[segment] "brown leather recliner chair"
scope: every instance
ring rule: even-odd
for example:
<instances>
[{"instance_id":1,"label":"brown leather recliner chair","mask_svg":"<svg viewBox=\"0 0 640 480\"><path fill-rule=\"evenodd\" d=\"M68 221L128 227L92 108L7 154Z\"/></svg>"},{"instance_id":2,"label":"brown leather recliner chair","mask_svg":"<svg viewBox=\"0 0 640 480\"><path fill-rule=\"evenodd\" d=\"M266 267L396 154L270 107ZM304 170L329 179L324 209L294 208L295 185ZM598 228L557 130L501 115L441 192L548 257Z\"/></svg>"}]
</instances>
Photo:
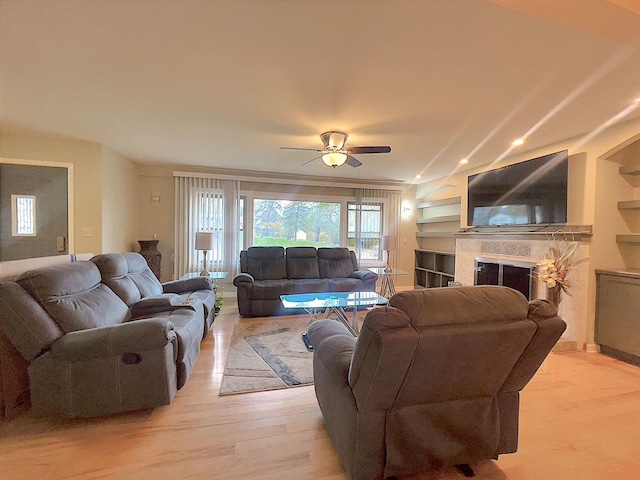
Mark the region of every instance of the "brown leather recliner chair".
<instances>
[{"instance_id":1,"label":"brown leather recliner chair","mask_svg":"<svg viewBox=\"0 0 640 480\"><path fill-rule=\"evenodd\" d=\"M532 377L566 328L565 322L557 316L555 305L545 300L527 301L521 293L507 287L478 286L442 288L401 292L391 298L388 306L375 308L369 311L357 340L339 322L324 320L311 323L308 334L314 349L313 369L316 394L330 439L350 477L355 480L377 479L441 468L445 466L470 464L517 451L519 414L519 393Z\"/></svg>"}]
</instances>

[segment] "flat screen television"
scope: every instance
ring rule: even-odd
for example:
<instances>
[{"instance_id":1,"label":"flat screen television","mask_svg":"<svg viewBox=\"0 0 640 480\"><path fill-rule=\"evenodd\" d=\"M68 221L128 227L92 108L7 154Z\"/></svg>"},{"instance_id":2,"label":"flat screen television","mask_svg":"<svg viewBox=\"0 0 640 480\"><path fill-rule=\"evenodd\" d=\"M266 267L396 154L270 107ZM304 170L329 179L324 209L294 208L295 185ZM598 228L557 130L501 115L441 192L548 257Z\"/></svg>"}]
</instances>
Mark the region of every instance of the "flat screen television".
<instances>
[{"instance_id":1,"label":"flat screen television","mask_svg":"<svg viewBox=\"0 0 640 480\"><path fill-rule=\"evenodd\" d=\"M468 226L497 226L539 224L561 224L567 222L568 160L568 150L558 152L474 175L468 176L468 199L467 222Z\"/></svg>"}]
</instances>

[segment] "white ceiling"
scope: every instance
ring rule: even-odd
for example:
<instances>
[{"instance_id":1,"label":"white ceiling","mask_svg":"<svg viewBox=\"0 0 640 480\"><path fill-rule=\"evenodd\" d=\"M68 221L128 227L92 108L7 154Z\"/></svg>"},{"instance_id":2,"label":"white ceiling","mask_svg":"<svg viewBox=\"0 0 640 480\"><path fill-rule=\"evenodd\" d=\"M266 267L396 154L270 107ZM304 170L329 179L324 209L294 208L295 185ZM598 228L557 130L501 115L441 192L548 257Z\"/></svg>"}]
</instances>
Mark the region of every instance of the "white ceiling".
<instances>
[{"instance_id":1,"label":"white ceiling","mask_svg":"<svg viewBox=\"0 0 640 480\"><path fill-rule=\"evenodd\" d=\"M510 154L511 140L526 135L525 151L591 132L629 108L640 95L640 7L637 0L277 0L40 0L0 0L0 126L7 131L27 129L99 142L140 163L168 163L282 173L412 182L417 173L425 179L447 176L465 156L471 168ZM279 146L321 147L320 132L337 128L350 134L348 145L391 145L391 154L357 156L364 164L358 168L344 166L332 171L320 162L304 168L300 165L314 156L313 152L279 150ZM637 107L624 119L640 115Z\"/></svg>"}]
</instances>

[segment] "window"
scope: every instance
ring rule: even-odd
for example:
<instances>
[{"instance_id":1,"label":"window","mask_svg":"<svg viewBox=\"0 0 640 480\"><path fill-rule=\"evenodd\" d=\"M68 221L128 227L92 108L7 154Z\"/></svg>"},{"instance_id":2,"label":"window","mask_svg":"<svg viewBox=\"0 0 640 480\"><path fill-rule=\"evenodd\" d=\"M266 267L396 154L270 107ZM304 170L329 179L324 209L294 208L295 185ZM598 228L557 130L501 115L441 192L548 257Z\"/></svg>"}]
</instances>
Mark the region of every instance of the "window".
<instances>
[{"instance_id":1,"label":"window","mask_svg":"<svg viewBox=\"0 0 640 480\"><path fill-rule=\"evenodd\" d=\"M348 221L347 244L350 249L356 249L356 239L359 238L360 259L365 262L373 260L378 261L382 261L382 253L380 247L380 240L382 235L383 215L383 203L364 203L360 204L353 202L348 202Z\"/></svg>"},{"instance_id":2,"label":"window","mask_svg":"<svg viewBox=\"0 0 640 480\"><path fill-rule=\"evenodd\" d=\"M340 202L324 202L289 200L254 199L253 208L253 245L260 246L276 245L281 246L340 246Z\"/></svg>"},{"instance_id":3,"label":"window","mask_svg":"<svg viewBox=\"0 0 640 480\"><path fill-rule=\"evenodd\" d=\"M12 236L36 236L36 197L32 195L11 195Z\"/></svg>"}]
</instances>

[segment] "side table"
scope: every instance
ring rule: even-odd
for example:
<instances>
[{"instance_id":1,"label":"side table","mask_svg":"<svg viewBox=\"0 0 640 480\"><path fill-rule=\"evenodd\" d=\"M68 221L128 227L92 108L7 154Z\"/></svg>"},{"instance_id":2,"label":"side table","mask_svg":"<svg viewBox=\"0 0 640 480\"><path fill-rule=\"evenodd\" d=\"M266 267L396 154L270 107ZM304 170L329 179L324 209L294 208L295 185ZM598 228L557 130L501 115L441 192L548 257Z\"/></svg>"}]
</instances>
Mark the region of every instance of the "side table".
<instances>
[{"instance_id":1,"label":"side table","mask_svg":"<svg viewBox=\"0 0 640 480\"><path fill-rule=\"evenodd\" d=\"M395 276L402 275L408 275L408 272L398 269L389 270L384 267L372 267L367 269L375 273L381 277L380 296L387 298L389 298L395 294L396 292L394 281Z\"/></svg>"}]
</instances>

